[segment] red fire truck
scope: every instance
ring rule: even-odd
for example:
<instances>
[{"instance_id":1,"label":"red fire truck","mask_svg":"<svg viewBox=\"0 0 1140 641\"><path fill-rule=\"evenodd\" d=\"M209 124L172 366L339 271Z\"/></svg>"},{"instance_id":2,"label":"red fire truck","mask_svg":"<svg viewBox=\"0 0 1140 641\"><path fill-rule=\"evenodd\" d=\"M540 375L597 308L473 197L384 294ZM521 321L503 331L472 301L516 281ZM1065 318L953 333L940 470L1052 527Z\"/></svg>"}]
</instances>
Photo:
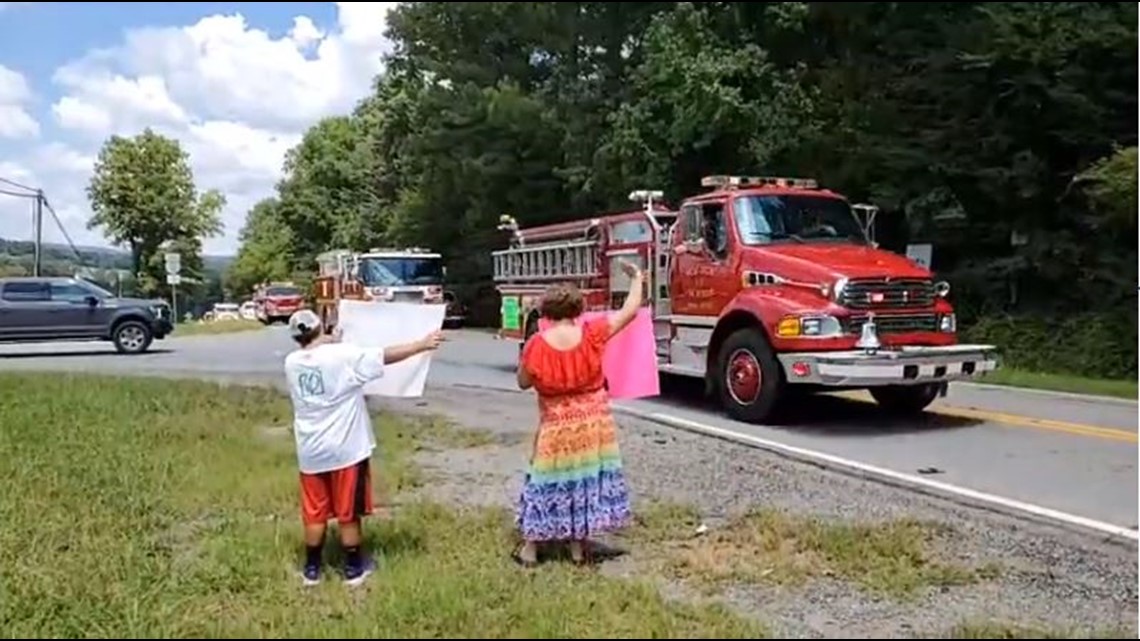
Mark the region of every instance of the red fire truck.
<instances>
[{"instance_id":1,"label":"red fire truck","mask_svg":"<svg viewBox=\"0 0 1140 641\"><path fill-rule=\"evenodd\" d=\"M291 282L267 282L254 289L253 301L255 306L255 314L258 320L264 324L271 324L275 322L287 322L290 316L299 309L304 308L304 297L301 289Z\"/></svg>"},{"instance_id":2,"label":"red fire truck","mask_svg":"<svg viewBox=\"0 0 1140 641\"><path fill-rule=\"evenodd\" d=\"M445 271L441 254L422 248L377 248L361 253L344 250L332 250L317 256L318 273L314 283L315 309L328 328L336 325L337 308L340 299L370 300L392 302L410 302L430 304L445 304L444 285Z\"/></svg>"},{"instance_id":3,"label":"red fire truck","mask_svg":"<svg viewBox=\"0 0 1140 641\"><path fill-rule=\"evenodd\" d=\"M510 247L493 253L494 277L502 297L503 336L526 340L538 330L537 302L548 283L571 281L583 289L589 310L616 309L628 293L629 281L617 266L620 259L632 260L646 269L649 304L653 310L659 372L701 378L732 418L762 423L797 390L867 389L881 406L894 412L920 412L946 390L949 381L973 378L999 366L996 346L957 344L955 311L947 299L950 286L907 258L878 248L856 211L875 212L874 207L849 204L845 198L806 179L724 176L709 176L701 181L708 191L685 199L676 212L659 206L660 192L634 191L630 199L645 203L644 208L561 224L522 229L507 216L499 227L511 233Z\"/></svg>"}]
</instances>

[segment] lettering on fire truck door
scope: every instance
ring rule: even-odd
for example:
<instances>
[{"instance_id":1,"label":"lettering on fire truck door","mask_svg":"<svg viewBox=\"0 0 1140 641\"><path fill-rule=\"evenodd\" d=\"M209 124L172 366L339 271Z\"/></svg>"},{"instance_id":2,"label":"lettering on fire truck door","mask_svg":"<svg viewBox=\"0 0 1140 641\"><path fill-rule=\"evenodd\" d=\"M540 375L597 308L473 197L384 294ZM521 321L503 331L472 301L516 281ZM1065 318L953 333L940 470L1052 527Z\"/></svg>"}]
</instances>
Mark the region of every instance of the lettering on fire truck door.
<instances>
[{"instance_id":1,"label":"lettering on fire truck door","mask_svg":"<svg viewBox=\"0 0 1140 641\"><path fill-rule=\"evenodd\" d=\"M721 201L687 205L681 208L680 219L674 239L673 276L670 283L672 299L672 313L679 315L715 316L734 298L741 285L736 273L733 257L733 242L725 203Z\"/></svg>"}]
</instances>

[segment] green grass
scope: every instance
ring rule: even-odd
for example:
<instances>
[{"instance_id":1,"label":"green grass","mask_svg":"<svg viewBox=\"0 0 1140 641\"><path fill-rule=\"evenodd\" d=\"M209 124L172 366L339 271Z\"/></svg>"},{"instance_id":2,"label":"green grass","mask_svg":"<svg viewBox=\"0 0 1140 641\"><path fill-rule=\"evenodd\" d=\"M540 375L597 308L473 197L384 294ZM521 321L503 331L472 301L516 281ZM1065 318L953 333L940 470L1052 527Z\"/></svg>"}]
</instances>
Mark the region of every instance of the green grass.
<instances>
[{"instance_id":1,"label":"green grass","mask_svg":"<svg viewBox=\"0 0 1140 641\"><path fill-rule=\"evenodd\" d=\"M184 336L211 335L224 334L262 329L264 325L257 320L224 320L212 322L189 322L179 323L176 327L172 337Z\"/></svg>"},{"instance_id":2,"label":"green grass","mask_svg":"<svg viewBox=\"0 0 1140 641\"><path fill-rule=\"evenodd\" d=\"M397 506L391 517L366 522L367 545L378 552L381 568L364 587L349 589L333 579L313 590L301 589L295 573L300 554L297 476L286 401L277 392L195 382L50 374L0 375L3 428L0 432L0 470L7 486L0 496L0 625L7 637L305 638L489 637L494 638L755 638L764 635L758 626L715 607L697 607L666 601L647 583L621 581L556 563L528 573L506 558L512 541L509 515L495 511L457 511L425 503ZM385 484L399 490L421 482L407 455L424 444L422 438L477 442L438 426L418 433L419 424L384 416L376 422L382 447L375 465Z\"/></svg>"},{"instance_id":3,"label":"green grass","mask_svg":"<svg viewBox=\"0 0 1140 641\"><path fill-rule=\"evenodd\" d=\"M1097 379L1061 374L1039 373L1007 368L1001 368L980 378L978 382L990 384L1004 385L1073 393L1097 395L1133 399L1138 399L1138 385L1136 380Z\"/></svg>"},{"instance_id":4,"label":"green grass","mask_svg":"<svg viewBox=\"0 0 1140 641\"><path fill-rule=\"evenodd\" d=\"M700 536L695 533L701 520L693 508L675 505L653 505L642 512L637 535L666 549L665 569L675 577L709 588L735 583L801 583L811 578L830 577L852 582L869 591L901 599L918 596L924 588L967 584L995 577L999 570L994 564L972 569L940 560L930 544L945 528L913 520L899 520L870 524L852 524L790 515L776 510L757 511L735 519Z\"/></svg>"}]
</instances>

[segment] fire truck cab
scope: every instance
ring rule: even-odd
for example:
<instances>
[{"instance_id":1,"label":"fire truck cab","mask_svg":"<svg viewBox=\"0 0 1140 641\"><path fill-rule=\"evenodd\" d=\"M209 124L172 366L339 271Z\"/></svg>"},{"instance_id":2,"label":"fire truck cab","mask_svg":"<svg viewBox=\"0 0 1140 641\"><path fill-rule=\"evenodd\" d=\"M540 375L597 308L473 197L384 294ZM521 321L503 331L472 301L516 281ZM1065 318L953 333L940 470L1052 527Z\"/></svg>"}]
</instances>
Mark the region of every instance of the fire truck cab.
<instances>
[{"instance_id":1,"label":"fire truck cab","mask_svg":"<svg viewBox=\"0 0 1140 641\"><path fill-rule=\"evenodd\" d=\"M361 254L345 250L332 250L317 256L318 273L314 283L316 307L326 327L335 327L339 300L346 299L433 304L444 304L444 290L445 271L441 254L422 248L375 248Z\"/></svg>"},{"instance_id":2,"label":"fire truck cab","mask_svg":"<svg viewBox=\"0 0 1140 641\"><path fill-rule=\"evenodd\" d=\"M277 322L286 322L293 313L304 307L304 296L302 290L289 280L282 282L267 282L255 288L253 298L255 317L262 323L268 325Z\"/></svg>"},{"instance_id":3,"label":"fire truck cab","mask_svg":"<svg viewBox=\"0 0 1140 641\"><path fill-rule=\"evenodd\" d=\"M659 372L701 378L731 417L748 422L764 422L799 390L867 389L881 406L893 412L920 412L944 392L949 381L970 379L998 367L996 346L958 344L956 320L947 283L935 281L931 272L903 256L879 249L847 200L807 179L711 176L701 180L708 191L685 199L675 213L658 207L659 192L634 192L630 198L647 203L642 210L577 222L520 230L508 219L501 228L512 232L512 247L494 254L495 276L503 301L503 334L527 340L537 329L537 302L547 283L571 281L583 288L589 310L617 308L629 289L616 261L631 258L646 268L649 304L653 310Z\"/></svg>"}]
</instances>

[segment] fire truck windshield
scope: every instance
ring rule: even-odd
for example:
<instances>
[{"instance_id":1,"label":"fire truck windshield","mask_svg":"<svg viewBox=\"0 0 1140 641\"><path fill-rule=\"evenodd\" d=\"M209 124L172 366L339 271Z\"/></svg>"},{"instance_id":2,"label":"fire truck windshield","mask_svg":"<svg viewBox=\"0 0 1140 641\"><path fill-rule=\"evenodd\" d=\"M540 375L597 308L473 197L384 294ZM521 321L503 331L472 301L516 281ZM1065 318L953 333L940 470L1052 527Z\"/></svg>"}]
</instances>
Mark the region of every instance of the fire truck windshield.
<instances>
[{"instance_id":1,"label":"fire truck windshield","mask_svg":"<svg viewBox=\"0 0 1140 641\"><path fill-rule=\"evenodd\" d=\"M265 289L264 295L270 297L280 297L297 296L301 295L301 291L299 288L292 286L271 286Z\"/></svg>"},{"instance_id":2,"label":"fire truck windshield","mask_svg":"<svg viewBox=\"0 0 1140 641\"><path fill-rule=\"evenodd\" d=\"M850 207L844 200L829 197L805 195L748 195L735 198L733 209L738 232L742 242L747 245L757 245L775 242L848 242L866 245L867 239L863 229Z\"/></svg>"},{"instance_id":3,"label":"fire truck windshield","mask_svg":"<svg viewBox=\"0 0 1140 641\"><path fill-rule=\"evenodd\" d=\"M362 284L369 287L386 287L416 285L441 285L444 278L441 258L433 257L367 257L360 260L359 278Z\"/></svg>"}]
</instances>

